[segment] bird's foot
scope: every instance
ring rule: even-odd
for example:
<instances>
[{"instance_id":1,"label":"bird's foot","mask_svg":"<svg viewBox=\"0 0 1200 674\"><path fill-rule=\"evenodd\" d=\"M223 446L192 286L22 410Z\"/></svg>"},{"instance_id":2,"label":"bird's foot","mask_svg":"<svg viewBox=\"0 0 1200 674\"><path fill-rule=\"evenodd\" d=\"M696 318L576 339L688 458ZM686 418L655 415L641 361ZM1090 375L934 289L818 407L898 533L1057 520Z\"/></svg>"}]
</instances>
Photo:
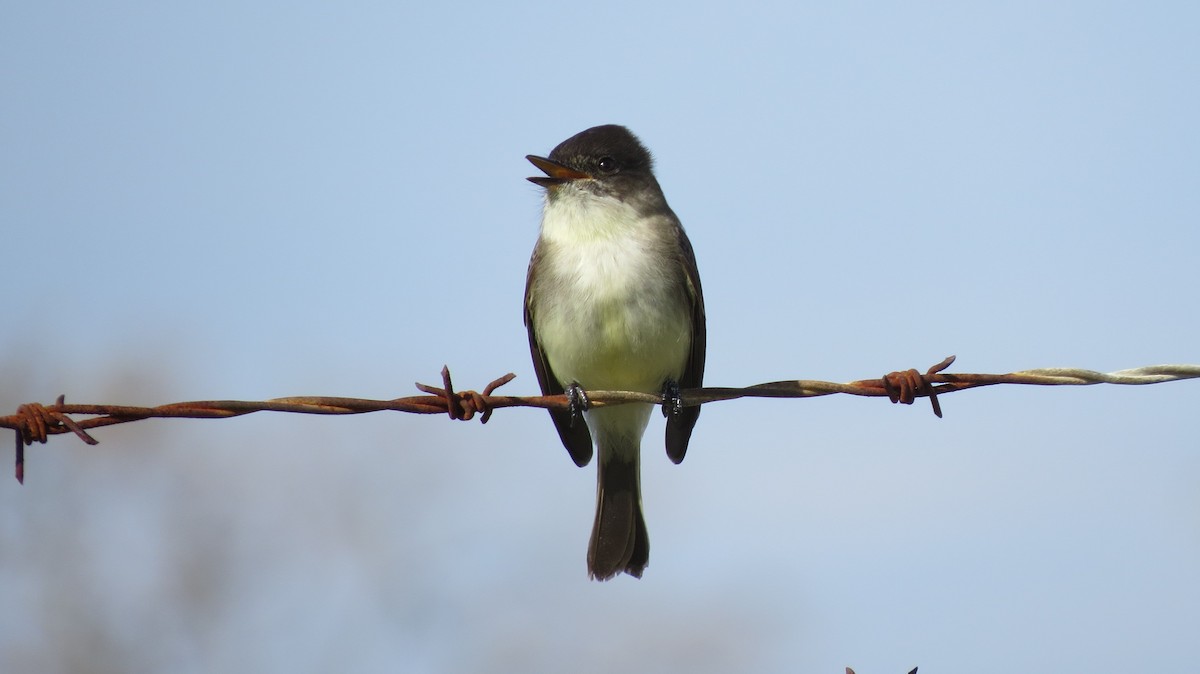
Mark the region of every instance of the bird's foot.
<instances>
[{"instance_id":1,"label":"bird's foot","mask_svg":"<svg viewBox=\"0 0 1200 674\"><path fill-rule=\"evenodd\" d=\"M664 417L670 418L674 418L682 414L683 409L680 386L674 379L669 379L663 384L662 395L662 413Z\"/></svg>"},{"instance_id":2,"label":"bird's foot","mask_svg":"<svg viewBox=\"0 0 1200 674\"><path fill-rule=\"evenodd\" d=\"M580 419L585 411L591 408L591 404L584 389L575 381L567 387L565 392L568 398L571 418L571 424L574 425L576 419Z\"/></svg>"}]
</instances>

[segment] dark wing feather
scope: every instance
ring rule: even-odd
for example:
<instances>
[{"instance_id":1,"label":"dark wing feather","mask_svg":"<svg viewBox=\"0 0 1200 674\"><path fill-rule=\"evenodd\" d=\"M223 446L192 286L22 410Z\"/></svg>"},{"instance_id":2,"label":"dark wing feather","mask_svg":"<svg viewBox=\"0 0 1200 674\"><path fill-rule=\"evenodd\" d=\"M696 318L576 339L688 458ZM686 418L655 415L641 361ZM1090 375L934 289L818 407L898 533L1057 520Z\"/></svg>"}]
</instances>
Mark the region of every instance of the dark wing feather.
<instances>
[{"instance_id":1,"label":"dark wing feather","mask_svg":"<svg viewBox=\"0 0 1200 674\"><path fill-rule=\"evenodd\" d=\"M524 320L527 330L531 354L537 378L543 395L556 395L565 393L564 389L551 369L547 359L541 349L535 330L531 310L531 297L533 289L533 268L538 256L536 247L527 277L524 312ZM574 419L569 411L548 410L562 442L576 464L581 467L585 466L590 462L593 452L592 439L583 418Z\"/></svg>"},{"instance_id":2,"label":"dark wing feather","mask_svg":"<svg viewBox=\"0 0 1200 674\"><path fill-rule=\"evenodd\" d=\"M691 305L692 319L692 339L690 355L682 376L678 383L681 389L697 388L702 387L706 350L706 320L702 289L693 249L683 229L679 226L680 261L685 272L686 288ZM681 414L668 416L666 428L666 450L669 458L677 465L684 459L692 431L696 423L701 410L701 406L683 407Z\"/></svg>"}]
</instances>

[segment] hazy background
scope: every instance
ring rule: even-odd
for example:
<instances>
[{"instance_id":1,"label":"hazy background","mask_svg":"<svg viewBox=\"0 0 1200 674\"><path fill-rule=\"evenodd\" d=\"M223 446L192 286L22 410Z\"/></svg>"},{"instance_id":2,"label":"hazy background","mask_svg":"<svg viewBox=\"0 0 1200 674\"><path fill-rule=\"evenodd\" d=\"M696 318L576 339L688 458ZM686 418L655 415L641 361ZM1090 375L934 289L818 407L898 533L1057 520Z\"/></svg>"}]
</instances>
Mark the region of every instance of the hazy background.
<instances>
[{"instance_id":1,"label":"hazy background","mask_svg":"<svg viewBox=\"0 0 1200 674\"><path fill-rule=\"evenodd\" d=\"M514 370L510 394L535 393L520 303L541 205L525 159L596 123L626 123L656 152L658 177L696 247L709 314L708 383L733 386L787 378L859 379L957 356L960 373L1071 365L1103 370L1200 360L1200 46L1196 3L816 3L655 5L631 3L5 3L0 12L0 224L3 228L0 414L30 400L142 404L293 395L404 396L448 364L463 389ZM589 583L584 561L594 504L594 468L575 469L543 411L502 409L487 426L392 413L342 419L263 414L225 421L159 420L97 431L98 448L64 436L29 451L26 486L0 478L0 670L7 672L446 672L759 671L868 674L966 672L1196 670L1200 616L1200 382L1143 387L993 388L945 397L946 418L876 400L742 401L706 406L686 462L673 467L663 454L660 420L647 433L643 491L653 551L645 579Z\"/></svg>"}]
</instances>

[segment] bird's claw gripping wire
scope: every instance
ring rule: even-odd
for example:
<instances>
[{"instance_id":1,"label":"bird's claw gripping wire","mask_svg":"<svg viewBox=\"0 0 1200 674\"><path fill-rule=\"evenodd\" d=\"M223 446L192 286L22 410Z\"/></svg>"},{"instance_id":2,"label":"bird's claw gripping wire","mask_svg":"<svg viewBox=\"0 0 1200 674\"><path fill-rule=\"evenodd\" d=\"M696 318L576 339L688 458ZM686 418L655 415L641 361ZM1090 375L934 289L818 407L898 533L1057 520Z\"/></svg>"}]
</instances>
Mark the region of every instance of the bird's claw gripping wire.
<instances>
[{"instance_id":1,"label":"bird's claw gripping wire","mask_svg":"<svg viewBox=\"0 0 1200 674\"><path fill-rule=\"evenodd\" d=\"M950 366L955 360L955 356L950 356L939 363L929 368L924 375L913 369L901 372L892 372L881 378L891 403L912 404L919 395L925 395L929 397L934 413L939 418L943 417L936 389L925 377L941 372Z\"/></svg>"},{"instance_id":2,"label":"bird's claw gripping wire","mask_svg":"<svg viewBox=\"0 0 1200 674\"><path fill-rule=\"evenodd\" d=\"M664 384L662 392L662 413L664 417L671 418L677 418L683 411L683 407L680 386L674 379L668 379Z\"/></svg>"},{"instance_id":3,"label":"bird's claw gripping wire","mask_svg":"<svg viewBox=\"0 0 1200 674\"><path fill-rule=\"evenodd\" d=\"M444 366L441 372L444 388L440 389L419 383L415 386L423 392L437 396L445 400L448 414L451 419L467 421L472 419L476 412L482 412L481 423L487 423L491 416L493 410L487 399L495 389L509 382L515 378L515 374L509 373L494 380L486 386L482 394L473 390L458 393L454 391L448 367Z\"/></svg>"},{"instance_id":4,"label":"bird's claw gripping wire","mask_svg":"<svg viewBox=\"0 0 1200 674\"><path fill-rule=\"evenodd\" d=\"M585 391L577 382L573 382L570 386L567 387L565 393L568 399L572 427L577 419L582 418L583 413L590 409L591 403Z\"/></svg>"}]
</instances>

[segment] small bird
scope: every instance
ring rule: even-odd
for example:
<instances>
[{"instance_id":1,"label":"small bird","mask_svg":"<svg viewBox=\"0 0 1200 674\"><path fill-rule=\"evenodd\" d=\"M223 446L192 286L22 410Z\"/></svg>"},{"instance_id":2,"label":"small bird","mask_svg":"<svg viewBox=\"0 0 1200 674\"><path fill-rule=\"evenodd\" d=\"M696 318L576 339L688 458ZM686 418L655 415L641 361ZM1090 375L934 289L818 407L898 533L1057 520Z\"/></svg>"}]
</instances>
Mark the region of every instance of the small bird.
<instances>
[{"instance_id":1,"label":"small bird","mask_svg":"<svg viewBox=\"0 0 1200 674\"><path fill-rule=\"evenodd\" d=\"M649 544L640 497L640 446L653 406L639 403L589 408L586 390L619 390L661 394L666 423L666 453L675 464L682 461L701 408L681 406L680 389L702 387L707 330L702 290L692 246L653 174L651 155L635 135L621 125L604 125L587 129L558 144L547 157L530 155L526 158L546 175L527 179L546 189L540 232L528 269L524 314L534 366L543 395L568 394L571 410L549 412L565 447L578 467L590 463L594 438L598 454L597 509L587 557L589 576L604 581L624 572L639 578L648 564Z\"/></svg>"}]
</instances>

